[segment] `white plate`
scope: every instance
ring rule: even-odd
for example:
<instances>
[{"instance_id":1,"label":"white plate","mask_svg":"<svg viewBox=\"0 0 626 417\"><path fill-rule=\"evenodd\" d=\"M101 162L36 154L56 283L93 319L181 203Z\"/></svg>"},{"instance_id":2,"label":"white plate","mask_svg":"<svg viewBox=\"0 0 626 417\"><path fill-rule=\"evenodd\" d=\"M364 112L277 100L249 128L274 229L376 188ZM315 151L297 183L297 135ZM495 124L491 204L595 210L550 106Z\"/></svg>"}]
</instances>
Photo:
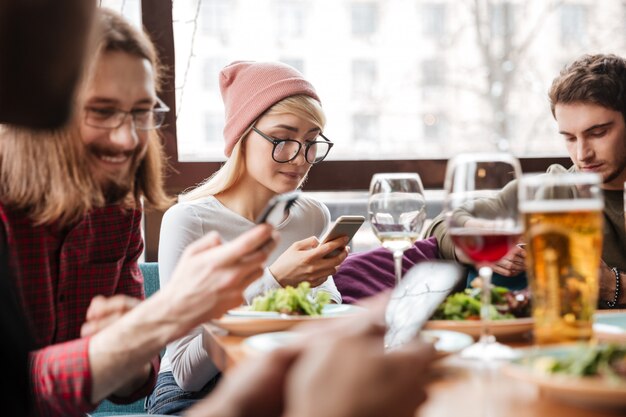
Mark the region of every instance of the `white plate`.
<instances>
[{"instance_id":1,"label":"white plate","mask_svg":"<svg viewBox=\"0 0 626 417\"><path fill-rule=\"evenodd\" d=\"M262 333L280 331L288 329L298 324L311 321L328 320L351 315L365 311L362 307L346 304L330 304L325 306L321 316L293 316L272 312L256 312L252 311L246 306L231 310L219 319L213 320L213 324L226 330L235 335L246 336Z\"/></svg>"},{"instance_id":2,"label":"white plate","mask_svg":"<svg viewBox=\"0 0 626 417\"><path fill-rule=\"evenodd\" d=\"M594 315L593 331L597 339L608 341L626 341L626 313L622 312L617 313L613 312L599 312Z\"/></svg>"},{"instance_id":3,"label":"white plate","mask_svg":"<svg viewBox=\"0 0 626 417\"><path fill-rule=\"evenodd\" d=\"M626 382L620 381L616 383L597 377L578 377L569 375L547 374L533 368L532 358L545 356L558 358L566 356L580 347L576 345L563 345L554 347L519 349L523 354L523 358L507 364L503 367L503 372L514 378L536 384L541 390L543 394L560 401L579 406L594 408L613 408L626 409Z\"/></svg>"},{"instance_id":4,"label":"white plate","mask_svg":"<svg viewBox=\"0 0 626 417\"><path fill-rule=\"evenodd\" d=\"M426 340L434 343L438 359L460 351L473 343L472 337L462 333L449 331L437 330L423 330L420 335ZM299 338L305 336L304 334L292 331L284 331L280 332L275 332L258 334L247 338L243 341L243 345L246 350L256 353L265 353L292 343Z\"/></svg>"},{"instance_id":5,"label":"white plate","mask_svg":"<svg viewBox=\"0 0 626 417\"><path fill-rule=\"evenodd\" d=\"M244 339L243 344L244 348L255 353L264 353L269 352L278 348L286 346L298 339L303 334L293 331L283 331L279 332L274 332L258 334Z\"/></svg>"},{"instance_id":6,"label":"white plate","mask_svg":"<svg viewBox=\"0 0 626 417\"><path fill-rule=\"evenodd\" d=\"M458 332L445 330L424 330L420 333L422 338L428 341L434 342L434 346L437 354L437 358L441 358L458 352L473 344L474 340L470 335Z\"/></svg>"},{"instance_id":7,"label":"white plate","mask_svg":"<svg viewBox=\"0 0 626 417\"><path fill-rule=\"evenodd\" d=\"M494 320L490 322L490 332L497 337L504 337L508 336L521 335L532 330L533 326L533 318L521 318L518 319ZM482 323L480 320L429 320L425 326L425 329L434 330L449 330L464 333L478 339L480 335Z\"/></svg>"}]
</instances>

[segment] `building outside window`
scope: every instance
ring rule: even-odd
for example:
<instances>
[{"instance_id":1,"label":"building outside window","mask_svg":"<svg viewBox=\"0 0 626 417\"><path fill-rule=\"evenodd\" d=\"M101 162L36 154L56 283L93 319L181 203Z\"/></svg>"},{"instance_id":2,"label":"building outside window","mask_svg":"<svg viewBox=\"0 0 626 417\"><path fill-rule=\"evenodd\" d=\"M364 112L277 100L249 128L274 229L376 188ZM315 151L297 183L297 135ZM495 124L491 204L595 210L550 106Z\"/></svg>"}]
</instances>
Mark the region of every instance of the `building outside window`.
<instances>
[{"instance_id":1,"label":"building outside window","mask_svg":"<svg viewBox=\"0 0 626 417\"><path fill-rule=\"evenodd\" d=\"M473 0L173 0L176 71L178 150L181 161L224 161L222 150L211 151L207 146L205 115L224 113L216 79L221 65L236 60L267 60L282 61L297 68L315 85L328 116L327 131L336 143L328 159L432 159L447 158L461 151L509 150L519 157L567 156L547 103L547 90L560 69L584 53L613 52L626 57L626 39L623 35L626 10L622 2L582 0L482 0L479 19L474 15ZM444 146L426 146L436 136L450 141ZM423 119L426 114L434 114L438 123L424 126ZM477 37L478 29L494 36ZM277 41L277 37L283 36L298 42ZM515 119L515 128L507 121Z\"/></svg>"},{"instance_id":2,"label":"building outside window","mask_svg":"<svg viewBox=\"0 0 626 417\"><path fill-rule=\"evenodd\" d=\"M379 139L379 120L377 115L367 114L355 114L353 117L353 142L377 143Z\"/></svg>"},{"instance_id":3,"label":"building outside window","mask_svg":"<svg viewBox=\"0 0 626 417\"><path fill-rule=\"evenodd\" d=\"M352 62L352 96L357 99L371 99L374 95L374 91L373 87L375 86L377 79L377 72L376 61L369 59L359 59Z\"/></svg>"},{"instance_id":4,"label":"building outside window","mask_svg":"<svg viewBox=\"0 0 626 417\"><path fill-rule=\"evenodd\" d=\"M276 25L277 35L280 39L288 39L301 38L304 32L304 28L307 22L305 18L305 5L302 1L285 0L277 2L278 16L278 24Z\"/></svg>"},{"instance_id":5,"label":"building outside window","mask_svg":"<svg viewBox=\"0 0 626 417\"><path fill-rule=\"evenodd\" d=\"M352 34L355 36L366 36L373 35L377 32L378 8L378 4L370 2L356 2L351 4L351 22Z\"/></svg>"},{"instance_id":6,"label":"building outside window","mask_svg":"<svg viewBox=\"0 0 626 417\"><path fill-rule=\"evenodd\" d=\"M200 24L203 34L219 39L222 43L227 43L229 38L231 17L231 10L233 6L231 0L202 0L200 8Z\"/></svg>"},{"instance_id":7,"label":"building outside window","mask_svg":"<svg viewBox=\"0 0 626 417\"><path fill-rule=\"evenodd\" d=\"M438 40L442 38L446 33L446 5L443 3L425 3L419 8L421 17L422 29L422 34L427 38Z\"/></svg>"},{"instance_id":8,"label":"building outside window","mask_svg":"<svg viewBox=\"0 0 626 417\"><path fill-rule=\"evenodd\" d=\"M560 30L561 42L563 45L582 44L586 41L587 35L587 10L586 6L579 4L563 4L560 9Z\"/></svg>"}]
</instances>

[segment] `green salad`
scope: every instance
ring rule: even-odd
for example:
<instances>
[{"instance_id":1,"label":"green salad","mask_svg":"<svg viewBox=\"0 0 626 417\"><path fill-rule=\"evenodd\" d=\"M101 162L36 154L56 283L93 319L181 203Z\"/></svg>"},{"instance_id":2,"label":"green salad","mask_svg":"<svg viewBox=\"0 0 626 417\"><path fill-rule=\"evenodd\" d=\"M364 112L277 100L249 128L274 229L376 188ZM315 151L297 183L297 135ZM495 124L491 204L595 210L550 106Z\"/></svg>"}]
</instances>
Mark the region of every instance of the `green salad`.
<instances>
[{"instance_id":1,"label":"green salad","mask_svg":"<svg viewBox=\"0 0 626 417\"><path fill-rule=\"evenodd\" d=\"M252 311L272 311L292 315L300 315L317 316L321 315L324 306L330 302L330 296L328 293L321 291L314 297L310 294L311 290L309 282L301 282L296 288L289 286L283 288L270 290L264 294L253 299L251 307Z\"/></svg>"},{"instance_id":2,"label":"green salad","mask_svg":"<svg viewBox=\"0 0 626 417\"><path fill-rule=\"evenodd\" d=\"M436 320L480 320L481 296L482 287L468 288L461 292L456 293L449 295L443 303L439 305L432 318ZM491 286L491 293L492 304L490 307L490 316L492 320L509 319L513 319L517 317L528 317L530 314L529 294L527 290L511 291L505 287Z\"/></svg>"},{"instance_id":3,"label":"green salad","mask_svg":"<svg viewBox=\"0 0 626 417\"><path fill-rule=\"evenodd\" d=\"M565 374L575 376L598 376L613 380L626 378L626 346L613 344L605 345L587 346L574 351L569 355L562 358L557 358L550 356L542 356L533 360L533 368L546 373L555 374Z\"/></svg>"}]
</instances>

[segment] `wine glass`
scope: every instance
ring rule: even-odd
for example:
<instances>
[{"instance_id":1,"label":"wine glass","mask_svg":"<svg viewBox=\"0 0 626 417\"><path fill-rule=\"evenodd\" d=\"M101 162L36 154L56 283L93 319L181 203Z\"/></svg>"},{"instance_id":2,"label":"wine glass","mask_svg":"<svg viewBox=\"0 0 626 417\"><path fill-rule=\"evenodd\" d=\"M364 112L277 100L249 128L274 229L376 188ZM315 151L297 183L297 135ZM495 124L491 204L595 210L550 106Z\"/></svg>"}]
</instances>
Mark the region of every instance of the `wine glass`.
<instances>
[{"instance_id":1,"label":"wine glass","mask_svg":"<svg viewBox=\"0 0 626 417\"><path fill-rule=\"evenodd\" d=\"M480 318L481 318L481 335L479 341L462 352L462 357L492 359L505 359L512 357L512 350L504 345L497 343L489 328L493 307L491 303L491 289L492 265L506 255L519 241L523 229L516 200L507 205L497 203L493 198L505 185L521 176L519 161L511 155L502 153L470 153L460 155L450 160L447 166L445 182L446 197L444 203L444 210L448 231L455 245L458 255L462 255L475 264L482 282Z\"/></svg>"},{"instance_id":2,"label":"wine glass","mask_svg":"<svg viewBox=\"0 0 626 417\"><path fill-rule=\"evenodd\" d=\"M419 175L415 173L380 173L373 176L370 185L370 194L368 204L368 211L370 223L375 234L385 248L393 252L396 282L398 284L402 276L402 257L405 250L411 247L420 236L426 217L426 205L423 187Z\"/></svg>"}]
</instances>

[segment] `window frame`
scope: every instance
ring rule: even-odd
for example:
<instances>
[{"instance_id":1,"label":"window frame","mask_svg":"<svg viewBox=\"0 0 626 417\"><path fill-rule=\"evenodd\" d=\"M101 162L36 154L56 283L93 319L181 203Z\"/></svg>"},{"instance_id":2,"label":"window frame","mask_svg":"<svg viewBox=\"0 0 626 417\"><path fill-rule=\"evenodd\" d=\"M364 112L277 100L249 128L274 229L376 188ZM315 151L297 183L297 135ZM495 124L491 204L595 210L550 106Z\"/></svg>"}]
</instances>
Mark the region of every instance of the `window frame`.
<instances>
[{"instance_id":1,"label":"window frame","mask_svg":"<svg viewBox=\"0 0 626 417\"><path fill-rule=\"evenodd\" d=\"M165 186L169 193L176 194L199 183L221 167L222 162L178 162L176 123L175 70L174 37L172 19L173 0L141 0L142 20L144 27L155 44L162 64L168 70L163 80L161 99L172 109L167 115L161 132L165 151L170 167ZM303 188L306 191L330 191L367 190L373 174L379 172L416 172L421 176L425 189L439 189L443 187L447 159L411 159L407 160L328 160L312 168L307 181ZM148 211L145 216L146 261L157 261L158 243L162 212ZM557 163L570 166L572 161L566 157L547 157L543 158L520 158L523 172L544 172L550 164Z\"/></svg>"}]
</instances>

